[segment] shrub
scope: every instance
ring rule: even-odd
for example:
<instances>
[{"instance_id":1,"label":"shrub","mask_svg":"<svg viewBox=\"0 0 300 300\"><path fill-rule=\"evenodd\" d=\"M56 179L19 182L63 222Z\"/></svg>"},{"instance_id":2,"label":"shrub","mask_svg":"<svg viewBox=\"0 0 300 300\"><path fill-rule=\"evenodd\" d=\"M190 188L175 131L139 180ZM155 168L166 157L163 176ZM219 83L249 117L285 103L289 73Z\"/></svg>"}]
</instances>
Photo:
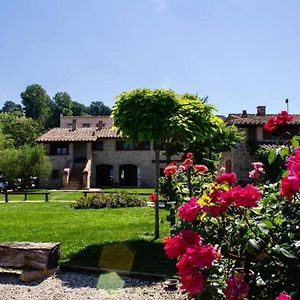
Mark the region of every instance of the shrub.
<instances>
[{"instance_id":1,"label":"shrub","mask_svg":"<svg viewBox=\"0 0 300 300\"><path fill-rule=\"evenodd\" d=\"M268 164L273 163L278 155L284 159L286 168L280 170L281 178L277 183L265 183L259 178L265 173L261 163L257 162L252 164L255 169L250 172L252 183L244 187L238 184L234 173L215 174L212 178L208 174L195 172L192 155L186 156L192 161L188 164L184 162L178 167L173 164L168 166L165 173L172 185L173 192L177 198L177 217L173 226L173 234L164 240L166 254L171 258L175 258L177 262L176 266L180 277L181 287L197 300L204 299L208 300L227 299L233 300L256 299L276 300L281 299L299 299L300 293L300 192L300 136L292 138L292 143L271 151L268 157Z\"/></svg>"},{"instance_id":2,"label":"shrub","mask_svg":"<svg viewBox=\"0 0 300 300\"><path fill-rule=\"evenodd\" d=\"M72 207L76 209L90 209L111 208L134 207L146 206L146 202L142 199L139 198L137 194L117 193L96 193L91 196L86 197L82 197L73 204L72 203Z\"/></svg>"}]
</instances>

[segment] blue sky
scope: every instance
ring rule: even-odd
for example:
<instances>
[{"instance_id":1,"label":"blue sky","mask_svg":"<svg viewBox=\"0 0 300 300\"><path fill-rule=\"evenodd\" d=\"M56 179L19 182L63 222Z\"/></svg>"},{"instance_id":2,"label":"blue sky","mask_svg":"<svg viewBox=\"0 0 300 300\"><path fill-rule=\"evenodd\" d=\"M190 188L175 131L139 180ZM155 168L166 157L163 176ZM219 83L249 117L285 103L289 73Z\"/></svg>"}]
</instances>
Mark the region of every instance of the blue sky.
<instances>
[{"instance_id":1,"label":"blue sky","mask_svg":"<svg viewBox=\"0 0 300 300\"><path fill-rule=\"evenodd\" d=\"M244 109L254 113L257 105L267 105L267 112L274 113L285 108L284 99L290 98L290 112L299 113L300 86L299 82L300 60L300 1L293 0L122 0L0 0L0 107L5 101L10 100L21 103L20 94L29 84L40 83L52 98L57 91L67 91L74 100L86 104L92 101L102 101L107 105L112 106L115 98L119 93L141 87L158 88L171 88L180 93L186 92L197 93L201 96L209 96L208 101L217 106L219 113L239 112Z\"/></svg>"}]
</instances>

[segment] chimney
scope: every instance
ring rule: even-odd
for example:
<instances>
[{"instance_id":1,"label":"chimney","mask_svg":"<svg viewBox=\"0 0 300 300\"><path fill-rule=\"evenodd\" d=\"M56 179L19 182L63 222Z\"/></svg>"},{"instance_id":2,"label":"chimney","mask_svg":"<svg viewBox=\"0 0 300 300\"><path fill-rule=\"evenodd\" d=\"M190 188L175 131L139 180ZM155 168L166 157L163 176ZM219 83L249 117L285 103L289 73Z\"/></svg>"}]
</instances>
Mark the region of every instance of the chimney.
<instances>
[{"instance_id":1,"label":"chimney","mask_svg":"<svg viewBox=\"0 0 300 300\"><path fill-rule=\"evenodd\" d=\"M266 106L257 106L257 114L255 115L260 116L265 116L266 114Z\"/></svg>"},{"instance_id":2,"label":"chimney","mask_svg":"<svg viewBox=\"0 0 300 300\"><path fill-rule=\"evenodd\" d=\"M103 123L102 120L99 120L97 125L97 129L100 131L103 127Z\"/></svg>"},{"instance_id":3,"label":"chimney","mask_svg":"<svg viewBox=\"0 0 300 300\"><path fill-rule=\"evenodd\" d=\"M76 130L77 126L76 121L76 119L73 119L72 122L72 129L73 131Z\"/></svg>"},{"instance_id":4,"label":"chimney","mask_svg":"<svg viewBox=\"0 0 300 300\"><path fill-rule=\"evenodd\" d=\"M242 118L247 118L247 110L242 110Z\"/></svg>"}]
</instances>

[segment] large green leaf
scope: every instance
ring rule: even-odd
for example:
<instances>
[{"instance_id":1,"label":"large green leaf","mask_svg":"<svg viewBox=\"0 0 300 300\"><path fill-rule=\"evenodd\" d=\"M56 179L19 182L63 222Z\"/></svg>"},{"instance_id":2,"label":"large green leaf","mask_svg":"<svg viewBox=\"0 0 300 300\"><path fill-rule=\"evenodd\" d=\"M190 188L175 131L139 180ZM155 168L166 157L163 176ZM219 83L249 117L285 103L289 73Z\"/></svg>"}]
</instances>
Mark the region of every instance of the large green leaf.
<instances>
[{"instance_id":1,"label":"large green leaf","mask_svg":"<svg viewBox=\"0 0 300 300\"><path fill-rule=\"evenodd\" d=\"M289 150L288 147L284 147L282 148L281 148L279 152L280 156L284 158L285 157L289 154Z\"/></svg>"},{"instance_id":2,"label":"large green leaf","mask_svg":"<svg viewBox=\"0 0 300 300\"><path fill-rule=\"evenodd\" d=\"M294 148L295 146L295 148L299 147L300 137L300 136L295 135L292 139L291 142Z\"/></svg>"},{"instance_id":3,"label":"large green leaf","mask_svg":"<svg viewBox=\"0 0 300 300\"><path fill-rule=\"evenodd\" d=\"M268 157L268 163L271 165L275 160L277 156L276 149L271 149L269 154Z\"/></svg>"},{"instance_id":4,"label":"large green leaf","mask_svg":"<svg viewBox=\"0 0 300 300\"><path fill-rule=\"evenodd\" d=\"M262 221L267 227L269 229L273 229L274 227L274 226L271 221L270 221L266 219Z\"/></svg>"}]
</instances>

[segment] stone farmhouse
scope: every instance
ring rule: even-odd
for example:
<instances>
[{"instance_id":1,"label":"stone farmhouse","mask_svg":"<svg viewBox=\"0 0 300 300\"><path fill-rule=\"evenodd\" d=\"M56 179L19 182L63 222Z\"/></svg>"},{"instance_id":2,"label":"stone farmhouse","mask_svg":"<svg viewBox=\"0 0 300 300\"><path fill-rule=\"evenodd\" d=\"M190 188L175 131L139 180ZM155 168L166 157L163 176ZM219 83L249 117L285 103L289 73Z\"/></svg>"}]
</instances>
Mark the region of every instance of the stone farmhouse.
<instances>
[{"instance_id":1,"label":"stone farmhouse","mask_svg":"<svg viewBox=\"0 0 300 300\"><path fill-rule=\"evenodd\" d=\"M52 129L38 138L37 141L44 145L46 152L50 159L52 166L52 170L50 178L40 178L40 185L49 188L80 189L89 189L90 187L117 186L152 187L155 185L155 158L153 149L154 145L146 142L136 146L127 143L125 139L113 127L113 123L111 117L100 116L96 117L92 116L78 117L61 115L60 120L60 127ZM162 161L161 168L165 166Z\"/></svg>"},{"instance_id":2,"label":"stone farmhouse","mask_svg":"<svg viewBox=\"0 0 300 300\"><path fill-rule=\"evenodd\" d=\"M225 121L228 124L232 124L236 126L245 133L245 140L241 142L229 152L223 154L221 161L220 166L225 168L227 172L235 172L240 180L247 181L252 162L257 161L252 150L253 146L262 145L270 145L275 144L275 141L278 137L278 132L273 132L271 133L263 129L263 126L268 119L273 116L277 116L274 114L266 114L266 106L258 106L257 109L256 114L249 114L245 109L239 114L232 113L228 115ZM290 132L291 136L300 134L300 115L294 114L292 121L281 129L282 133L286 131Z\"/></svg>"},{"instance_id":3,"label":"stone farmhouse","mask_svg":"<svg viewBox=\"0 0 300 300\"><path fill-rule=\"evenodd\" d=\"M107 116L87 116L81 117L60 115L60 128L54 128L36 139L39 143L43 144L52 164L52 170L50 178L40 178L40 185L49 188L80 189L88 189L92 187L125 186L144 187L153 187L155 183L155 166L154 145L146 142L136 145L128 144L125 138L114 128L112 119ZM223 154L220 163L220 167L224 167L227 172L236 172L240 181L247 181L252 162L257 160L252 150L255 145L273 145L277 137L276 132L271 133L263 129L263 125L270 117L276 115L266 114L266 106L258 106L255 114L250 114L245 110L240 113L231 113L225 120L226 124L235 125L245 133L245 140L241 142L229 152ZM294 114L292 121L281 130L288 131L293 135L300 135L300 115ZM161 172L165 166L165 161L161 159Z\"/></svg>"}]
</instances>

